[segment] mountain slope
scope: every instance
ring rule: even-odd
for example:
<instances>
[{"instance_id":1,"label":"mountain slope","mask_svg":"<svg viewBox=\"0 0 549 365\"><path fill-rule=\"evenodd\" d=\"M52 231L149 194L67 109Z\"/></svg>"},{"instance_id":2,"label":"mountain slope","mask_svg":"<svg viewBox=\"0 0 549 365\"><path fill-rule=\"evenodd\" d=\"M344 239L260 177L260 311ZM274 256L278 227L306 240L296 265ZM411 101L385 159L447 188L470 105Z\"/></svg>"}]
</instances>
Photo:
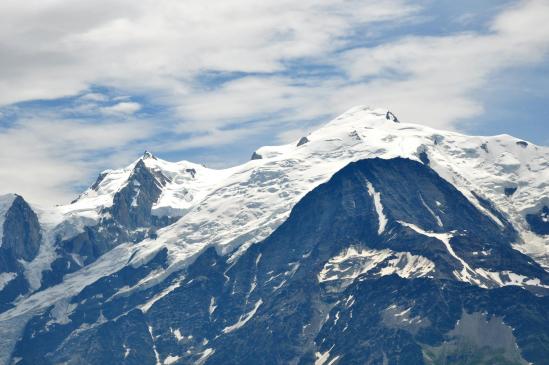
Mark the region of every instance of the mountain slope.
<instances>
[{"instance_id":1,"label":"mountain slope","mask_svg":"<svg viewBox=\"0 0 549 365\"><path fill-rule=\"evenodd\" d=\"M18 343L15 358L37 359L46 355L52 361L131 363L140 359L171 361L178 356L184 361L235 361L224 349L244 347L233 356L253 356L249 346L263 338L256 334L243 342L239 330L253 324L256 315L272 316L280 308L302 308L321 317L306 317L314 331L294 336L313 352L303 353L288 348L271 356L274 363L290 355L305 363L316 357L334 360L313 336L321 330L321 319L345 292L366 285L361 278L383 280L392 273L426 288L426 294L447 287L452 298L468 294L485 304L474 307L462 305L464 320L505 329L481 314L506 286L519 286L542 296L547 292L548 238L545 230L549 191L549 150L508 136L473 137L400 122L387 110L356 107L293 144L258 149L250 162L225 170L212 170L189 162L169 163L147 153L125 169L102 172L96 183L71 204L53 209L36 209L43 235L38 255L25 265L23 281L27 287L15 302L0 289L0 296L7 304L0 316L1 345L4 363L25 326L26 337ZM534 314L543 310L546 302L522 290L508 292ZM436 360L441 353L461 350L460 341L451 349L409 338L409 342ZM523 361L508 345L519 340L521 352L528 343L513 332L504 341L504 358ZM118 320L132 338L132 348L140 348L148 354L119 353L124 333L120 332ZM316 307L308 307L286 292L286 285L298 292L308 287L316 296L308 298ZM298 242L318 238L312 245L324 253L316 256L298 250L293 235L300 235ZM185 317L194 324L189 333L164 326ZM319 220L288 231L287 227L297 213L306 224L308 215ZM296 213L312 194L325 204ZM462 313L441 313L451 318L444 329L460 335L464 328L448 328ZM333 228L331 243L319 239L317 232ZM195 348L188 357L180 351L182 341ZM271 268L255 279L252 273L263 265ZM88 358L93 350L85 346L101 346L97 358ZM381 327L396 325L382 316ZM215 312L219 315L216 326L209 327ZM537 355L525 355L529 360L546 353L543 347ZM276 299L269 290L287 293ZM303 265L315 268L302 275ZM154 309L163 303L164 315ZM291 315L280 327L294 321ZM183 302L181 314L173 312ZM343 201L329 197L336 192ZM544 340L543 330L534 336ZM365 209L357 215L356 204ZM496 355L488 348L486 356ZM396 280L393 285L408 285ZM334 222L348 229L338 229Z\"/></svg>"},{"instance_id":2,"label":"mountain slope","mask_svg":"<svg viewBox=\"0 0 549 365\"><path fill-rule=\"evenodd\" d=\"M29 285L25 278L25 273L28 263L35 259L38 254L42 241L42 232L36 215L30 206L21 196L15 195L4 195L0 199L0 233L0 311L10 307L10 302L14 300L20 295L24 294L29 290Z\"/></svg>"},{"instance_id":3,"label":"mountain slope","mask_svg":"<svg viewBox=\"0 0 549 365\"><path fill-rule=\"evenodd\" d=\"M529 257L513 249L511 245L516 235L505 220L502 227L475 207L456 189L423 164L398 158L388 160L370 159L351 164L305 196L294 208L288 219L265 240L252 246L235 261L207 249L187 270L174 272L158 287L139 291L134 288L152 272L168 268L166 249L147 264L138 268L128 267L87 287L70 301L55 305L29 322L13 354L24 364L44 359L52 363L98 364L107 361L119 363L164 363L169 360L185 363L229 364L313 363L325 357L326 363L383 363L385 358L391 364L429 363L428 356L444 356L440 349L456 330L475 346L484 347L481 340L455 324L461 319L469 321L471 326L491 331L485 323L495 316L493 326L509 331L507 338L492 342L493 348L484 349L486 361L500 357L511 363L540 362L549 352L549 347L532 346L535 337L543 343L548 335L547 326L527 326L528 322L547 323L548 301L522 290L500 288L502 284L525 284L505 280L522 277L538 281L533 287L538 292L549 283L549 274ZM419 196L428 205L439 200L444 215L442 228L426 206L418 209ZM423 262L420 272L409 271L409 262ZM359 265L351 280L344 265ZM340 266L324 276L326 265L336 262ZM372 264L372 253L388 253ZM490 250L490 255L478 257L472 253ZM513 302L513 306L500 303L502 296ZM441 236L451 233L453 237L445 244ZM440 305L430 306L437 294L440 298ZM341 254L354 249L357 257ZM457 344L455 351L463 351Z\"/></svg>"},{"instance_id":4,"label":"mountain slope","mask_svg":"<svg viewBox=\"0 0 549 365\"><path fill-rule=\"evenodd\" d=\"M215 245L220 252L230 252L237 247L246 247L254 241L264 238L286 218L291 207L306 193L350 162L363 158L383 158L404 157L420 161L426 157L431 167L466 195L470 201L486 214L494 217L486 200L505 215L519 233L515 244L520 250L533 256L538 262L547 267L549 257L547 253L547 237L533 233L525 218L526 214L537 211L548 204L549 188L548 149L532 145L523 148L520 141L508 136L486 137L470 137L455 133L438 131L418 125L395 123L385 118L385 111L357 108L348 112L307 137L308 142L297 147L298 143L275 147L263 147L255 152L262 157L236 168L221 184L188 212L182 220L168 229L158 242L158 248L168 243L174 261L184 261L208 245ZM517 190L510 197L504 193L507 186L516 186ZM516 161L510 168L510 160Z\"/></svg>"}]
</instances>

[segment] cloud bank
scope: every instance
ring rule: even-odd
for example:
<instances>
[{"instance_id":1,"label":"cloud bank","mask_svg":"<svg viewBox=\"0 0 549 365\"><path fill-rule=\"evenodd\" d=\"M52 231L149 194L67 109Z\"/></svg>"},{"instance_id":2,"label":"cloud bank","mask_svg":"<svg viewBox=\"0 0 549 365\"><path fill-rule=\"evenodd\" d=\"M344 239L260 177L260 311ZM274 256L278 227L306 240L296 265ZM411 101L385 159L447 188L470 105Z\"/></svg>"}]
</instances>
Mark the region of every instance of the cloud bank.
<instances>
[{"instance_id":1,"label":"cloud bank","mask_svg":"<svg viewBox=\"0 0 549 365\"><path fill-rule=\"evenodd\" d=\"M491 18L480 23L474 21L474 13L457 14L452 32L436 26L429 32L417 30L437 17L421 2L401 0L239 1L109 1L101 0L90 3L56 0L21 2L8 0L0 3L0 167L0 192L19 192L32 201L48 204L65 201L74 195L76 183L88 180L101 168L127 163L145 148L168 154L240 145L245 139L256 138L257 142L276 143L299 135L314 125L358 103L391 107L401 119L454 130L463 119L482 115L485 106L478 95L496 75L513 68L526 67L546 62L549 51L549 2L542 0L520 1L506 7L498 7Z\"/></svg>"}]
</instances>

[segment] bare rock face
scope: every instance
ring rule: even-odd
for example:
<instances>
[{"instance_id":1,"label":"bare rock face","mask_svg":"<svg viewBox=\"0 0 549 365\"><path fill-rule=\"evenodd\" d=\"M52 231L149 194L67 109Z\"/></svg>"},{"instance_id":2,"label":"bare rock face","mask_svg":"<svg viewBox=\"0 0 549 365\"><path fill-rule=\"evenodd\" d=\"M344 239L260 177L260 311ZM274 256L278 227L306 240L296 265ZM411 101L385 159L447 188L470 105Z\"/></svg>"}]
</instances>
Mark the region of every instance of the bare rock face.
<instances>
[{"instance_id":1,"label":"bare rock face","mask_svg":"<svg viewBox=\"0 0 549 365\"><path fill-rule=\"evenodd\" d=\"M528 145L528 143L524 141L517 141L516 144L517 145L523 148L526 148Z\"/></svg>"},{"instance_id":2,"label":"bare rock face","mask_svg":"<svg viewBox=\"0 0 549 365\"><path fill-rule=\"evenodd\" d=\"M40 227L37 215L23 198L17 195L6 213L3 225L2 244L0 248L0 278L4 277L4 280L0 280L0 312L10 308L10 303L21 295L26 293L29 289L29 285L25 276L24 267L23 263L32 261L38 255L42 239Z\"/></svg>"},{"instance_id":3,"label":"bare rock face","mask_svg":"<svg viewBox=\"0 0 549 365\"><path fill-rule=\"evenodd\" d=\"M399 121L397 117L390 111L387 111L386 115L386 119L389 120L390 120L396 123L399 123Z\"/></svg>"},{"instance_id":4,"label":"bare rock face","mask_svg":"<svg viewBox=\"0 0 549 365\"><path fill-rule=\"evenodd\" d=\"M485 289L458 279L466 264L484 271L467 271L482 283L481 272L512 272L525 277L538 277L541 283L549 283L549 275L528 257L513 249L517 233L502 228L427 165L407 159L369 159L351 163L339 171L328 181L309 192L295 205L286 221L264 240L251 246L233 262L211 247L202 252L189 267L173 272L157 286L127 291L151 275L165 270L169 264L166 247L142 267L130 265L89 285L71 299L68 320L63 318L52 324L57 312L54 305L31 319L18 340L12 356L25 364L153 364L175 359L174 364L313 364L321 358L332 364L508 364L543 363L547 357L547 299L515 286L498 287L485 280Z\"/></svg>"},{"instance_id":5,"label":"bare rock face","mask_svg":"<svg viewBox=\"0 0 549 365\"><path fill-rule=\"evenodd\" d=\"M252 157L251 155L251 160L258 160L264 158L261 155L256 152L253 152Z\"/></svg>"},{"instance_id":6,"label":"bare rock face","mask_svg":"<svg viewBox=\"0 0 549 365\"><path fill-rule=\"evenodd\" d=\"M541 235L545 235L549 234L549 207L543 206L537 213L531 214L526 214L526 219L529 225L531 230L535 233Z\"/></svg>"},{"instance_id":7,"label":"bare rock face","mask_svg":"<svg viewBox=\"0 0 549 365\"><path fill-rule=\"evenodd\" d=\"M0 255L4 257L16 260L22 259L26 261L30 261L35 258L39 251L41 239L40 226L36 215L26 201L20 196L16 196L11 206L7 212L4 223L2 243L0 250Z\"/></svg>"},{"instance_id":8,"label":"bare rock face","mask_svg":"<svg viewBox=\"0 0 549 365\"><path fill-rule=\"evenodd\" d=\"M543 235L549 231L549 205L542 175L548 151L535 145L521 145L511 136L465 138L456 134L436 133L417 125L400 124L388 109L357 108L327 124L324 128L280 148L257 148L251 161L226 173L207 170L186 161L172 165L147 153L126 168L106 171L83 195L78 205L67 208L71 215L84 205L86 214L52 231L44 224L42 246L31 264L13 255L32 257L32 246L4 245L0 257L0 365L7 364L296 364L424 364L545 364L549 355L549 271L516 247L522 233ZM0 197L0 219L4 219L16 196ZM39 219L49 223L50 216L37 211ZM39 289L36 282L37 269L43 270ZM489 168L483 173L474 169L481 164ZM44 257L54 261L44 270ZM17 226L6 228L15 238Z\"/></svg>"},{"instance_id":9,"label":"bare rock face","mask_svg":"<svg viewBox=\"0 0 549 365\"><path fill-rule=\"evenodd\" d=\"M166 226L176 221L179 217L159 216L152 214L151 209L162 193L162 187L170 180L160 172L149 169L142 160L146 158L155 158L152 155L145 153L144 157L136 164L128 180L127 184L114 195L112 206L106 208L102 211L103 217L98 225L85 227L82 232L71 238L58 242L58 258L51 264L51 269L43 272L42 281L43 288L60 283L64 275L78 270L81 266L90 264L106 252L124 242L139 242L148 237L155 238L157 229ZM197 172L190 169L189 174L193 175Z\"/></svg>"},{"instance_id":10,"label":"bare rock face","mask_svg":"<svg viewBox=\"0 0 549 365\"><path fill-rule=\"evenodd\" d=\"M297 145L298 147L305 144L309 142L308 138L307 137L303 137L298 141Z\"/></svg>"},{"instance_id":11,"label":"bare rock face","mask_svg":"<svg viewBox=\"0 0 549 365\"><path fill-rule=\"evenodd\" d=\"M114 220L118 222L123 226L133 229L141 227L146 227L151 225L151 208L162 192L161 187L167 183L167 178L160 173L156 173L148 169L141 159L136 165L126 187L117 192L114 197L113 206L109 210Z\"/></svg>"}]
</instances>

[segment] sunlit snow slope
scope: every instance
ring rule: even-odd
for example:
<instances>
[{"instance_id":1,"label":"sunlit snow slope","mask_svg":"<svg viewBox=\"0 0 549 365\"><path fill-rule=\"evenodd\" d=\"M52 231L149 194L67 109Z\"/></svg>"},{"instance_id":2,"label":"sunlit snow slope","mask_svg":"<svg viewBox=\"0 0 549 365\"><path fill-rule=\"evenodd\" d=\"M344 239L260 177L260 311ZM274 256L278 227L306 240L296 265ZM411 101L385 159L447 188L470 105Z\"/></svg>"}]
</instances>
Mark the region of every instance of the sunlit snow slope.
<instances>
[{"instance_id":1,"label":"sunlit snow slope","mask_svg":"<svg viewBox=\"0 0 549 365\"><path fill-rule=\"evenodd\" d=\"M169 215L183 216L177 222L158 231L157 239L147 239L137 244L123 244L102 256L97 262L65 277L65 284L45 290L20 303L14 312L25 311L30 307L42 306L61 295L71 295L98 278L113 272L130 262L135 266L147 261L162 248L167 247L169 254L170 269L149 278L154 283L185 265L208 247L214 246L219 253L237 257L250 245L265 238L287 218L291 209L306 193L327 180L336 172L352 161L376 157L387 159L399 156L424 162L456 187L479 209L499 224L499 219L482 199L489 199L510 220L521 235L514 247L531 256L546 268L549 263L548 251L549 237L532 233L524 217L527 213L534 212L549 204L549 148L534 145L507 135L488 137L466 136L455 132L441 131L416 124L395 122L387 110L360 106L353 108L300 140L283 146L268 146L257 149L253 160L239 166L223 170L215 170L187 162L172 163L161 160L147 153L127 168L103 172L95 184L70 205L59 207L55 214L43 212L41 217L54 216L61 220L83 221L87 224L93 224L102 208L110 205L116 191L126 184L133 168L142 159L147 167L168 178L162 188L162 194L152 210ZM443 212L431 210L434 219Z\"/></svg>"},{"instance_id":2,"label":"sunlit snow slope","mask_svg":"<svg viewBox=\"0 0 549 365\"><path fill-rule=\"evenodd\" d=\"M163 183L161 196L153 207L153 212L159 215L181 216L191 207L202 199L217 183L230 174L231 170L217 170L209 169L201 165L185 161L172 163L157 158L147 151L143 156L128 166L117 170L107 170L101 173L95 183L70 204L61 206L58 209L61 214L61 219L70 219L74 217L86 217L96 221L102 209L112 205L114 196L122 187L126 186L132 172L139 161L143 161L144 165L154 173Z\"/></svg>"},{"instance_id":3,"label":"sunlit snow slope","mask_svg":"<svg viewBox=\"0 0 549 365\"><path fill-rule=\"evenodd\" d=\"M174 262L183 261L210 245L215 245L219 252L227 253L264 238L287 217L291 207L307 192L326 180L349 162L361 159L378 157L386 159L400 156L428 163L436 172L455 186L478 208L499 223L499 219L482 203L482 198L490 200L513 224L520 233L521 240L516 242L516 248L530 255L547 268L549 261L548 252L549 238L531 232L524 218L527 213L534 212L549 204L549 148L534 145L507 135L488 137L467 136L454 132L440 131L416 124L396 123L387 117L387 110L356 107L308 135L307 142L298 146L297 142L282 146L260 148L255 153L261 157L233 169L216 188L193 206L182 220L165 229L157 240L143 243L136 259L167 244ZM506 194L505 189L516 189L512 195Z\"/></svg>"},{"instance_id":4,"label":"sunlit snow slope","mask_svg":"<svg viewBox=\"0 0 549 365\"><path fill-rule=\"evenodd\" d=\"M518 233L514 247L532 258L545 268L549 267L549 236L543 232L546 216L543 209L549 205L549 148L534 145L507 135L489 137L467 136L455 132L441 131L420 125L400 122L387 110L360 106L352 109L307 135L287 145L262 147L254 152L253 159L242 165L222 170L211 169L185 161L173 163L159 159L148 152L124 169L103 171L94 184L70 204L50 209L35 209L39 217L44 239L36 258L25 264L25 272L32 294L19 296L14 307L0 314L0 321L11 324L0 328L0 348L9 348L30 315L79 293L86 286L127 266L137 268L148 262L163 249L167 249L167 268L150 272L133 287L124 288L124 294L160 283L164 278L186 266L212 246L232 264L253 244L265 239L288 218L291 210L304 196L353 161L376 158L387 159L401 157L418 161L430 167L459 190L475 207L504 230L508 221ZM59 242L74 244L71 239L89 231L91 227L100 227L93 234L116 227L121 223L111 218L113 206L124 190L125 210L139 209L141 194L152 196L138 181L151 182L156 194L149 211L156 217L169 219L160 228L140 226L127 228L144 234L132 242L118 241L85 264L78 251L67 251L66 256L78 264L78 268L62 272L58 282L39 289L44 282L43 272L60 256ZM348 282L381 263L390 265L381 273L396 273L402 277L429 277L435 268L433 262L421 256L383 250L347 249L326 263L318 277L319 283L339 280L336 274L350 267ZM437 238L464 269L454 274L458 280L485 287L512 285L544 286L537 280L509 272L501 273L471 268L454 250L449 241L455 232L444 231L444 208L437 203L428 205L420 195L424 207L440 231L434 233L404 222L398 223L421 235ZM377 235L386 234L388 221L384 213L383 198L369 181L365 185L378 217ZM7 196L1 199L0 220L13 199ZM532 228L528 216L533 216L543 225L542 230ZM168 287L158 298L175 288ZM13 280L7 273L3 281ZM472 255L489 255L483 251Z\"/></svg>"}]
</instances>

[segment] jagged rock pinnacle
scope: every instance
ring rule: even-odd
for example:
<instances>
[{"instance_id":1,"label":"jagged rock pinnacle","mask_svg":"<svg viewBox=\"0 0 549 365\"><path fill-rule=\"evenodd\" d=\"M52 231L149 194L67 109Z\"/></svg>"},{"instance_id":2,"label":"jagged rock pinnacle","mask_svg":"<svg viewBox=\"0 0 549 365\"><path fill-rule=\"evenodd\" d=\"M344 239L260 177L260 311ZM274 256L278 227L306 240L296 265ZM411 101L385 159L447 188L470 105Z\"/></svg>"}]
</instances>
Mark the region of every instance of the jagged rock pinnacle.
<instances>
[{"instance_id":1,"label":"jagged rock pinnacle","mask_svg":"<svg viewBox=\"0 0 549 365\"><path fill-rule=\"evenodd\" d=\"M399 123L399 121L397 117L390 111L387 111L386 115L386 119L389 120L390 120L396 123Z\"/></svg>"},{"instance_id":2,"label":"jagged rock pinnacle","mask_svg":"<svg viewBox=\"0 0 549 365\"><path fill-rule=\"evenodd\" d=\"M307 137L303 137L298 141L297 146L298 147L305 144L309 142L309 139Z\"/></svg>"},{"instance_id":3,"label":"jagged rock pinnacle","mask_svg":"<svg viewBox=\"0 0 549 365\"><path fill-rule=\"evenodd\" d=\"M145 150L143 154L142 159L150 159L148 158L156 159L156 158L152 153L147 150Z\"/></svg>"}]
</instances>

